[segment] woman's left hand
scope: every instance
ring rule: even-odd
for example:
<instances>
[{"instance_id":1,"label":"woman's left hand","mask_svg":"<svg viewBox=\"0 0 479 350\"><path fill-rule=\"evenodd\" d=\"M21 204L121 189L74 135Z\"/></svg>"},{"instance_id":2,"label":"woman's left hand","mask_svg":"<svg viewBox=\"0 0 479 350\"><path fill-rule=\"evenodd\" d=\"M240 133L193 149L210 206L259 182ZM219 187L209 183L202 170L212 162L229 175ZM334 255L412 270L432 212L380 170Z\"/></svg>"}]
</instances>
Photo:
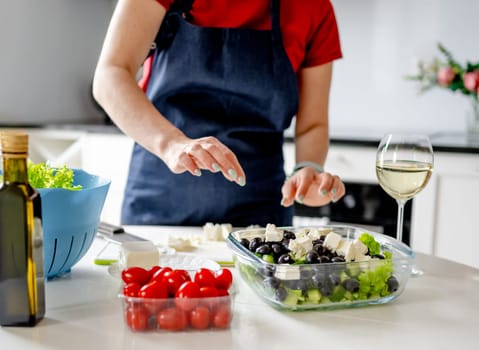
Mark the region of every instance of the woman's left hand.
<instances>
[{"instance_id":1,"label":"woman's left hand","mask_svg":"<svg viewBox=\"0 0 479 350\"><path fill-rule=\"evenodd\" d=\"M345 185L338 176L326 172L320 173L310 167L304 167L286 180L282 188L282 194L283 198L281 204L286 207L291 206L295 200L299 203L309 206L321 206L329 203L338 201L345 193Z\"/></svg>"}]
</instances>

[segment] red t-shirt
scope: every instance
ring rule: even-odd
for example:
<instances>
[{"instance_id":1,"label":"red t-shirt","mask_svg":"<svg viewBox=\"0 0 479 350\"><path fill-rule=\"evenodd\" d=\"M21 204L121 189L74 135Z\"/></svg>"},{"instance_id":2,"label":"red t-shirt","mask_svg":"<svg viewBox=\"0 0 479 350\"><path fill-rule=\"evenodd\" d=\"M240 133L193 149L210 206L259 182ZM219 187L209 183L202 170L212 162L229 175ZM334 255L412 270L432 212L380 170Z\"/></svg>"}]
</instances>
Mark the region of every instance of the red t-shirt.
<instances>
[{"instance_id":1,"label":"red t-shirt","mask_svg":"<svg viewBox=\"0 0 479 350\"><path fill-rule=\"evenodd\" d=\"M280 5L280 22L283 44L293 68L297 72L301 68L320 65L342 57L338 29L333 7L329 0L281 0ZM195 0L190 13L194 24L200 26L238 28L271 29L271 19L270 0ZM145 62L144 73L140 86L145 88L148 80L151 62ZM176 0L156 0L167 9Z\"/></svg>"}]
</instances>

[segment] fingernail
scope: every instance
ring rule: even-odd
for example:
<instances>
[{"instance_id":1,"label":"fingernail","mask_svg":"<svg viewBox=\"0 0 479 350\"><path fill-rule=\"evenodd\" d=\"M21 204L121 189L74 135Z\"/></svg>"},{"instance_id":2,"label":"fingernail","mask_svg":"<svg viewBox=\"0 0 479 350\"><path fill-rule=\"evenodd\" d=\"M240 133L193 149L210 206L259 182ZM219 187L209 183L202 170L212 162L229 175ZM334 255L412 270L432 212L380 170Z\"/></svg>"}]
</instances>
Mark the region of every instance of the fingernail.
<instances>
[{"instance_id":1,"label":"fingernail","mask_svg":"<svg viewBox=\"0 0 479 350\"><path fill-rule=\"evenodd\" d=\"M212 167L214 172L216 172L220 171L220 168L218 164L216 163L212 163Z\"/></svg>"},{"instance_id":2,"label":"fingernail","mask_svg":"<svg viewBox=\"0 0 479 350\"><path fill-rule=\"evenodd\" d=\"M338 201L337 198L334 197L330 200L334 203L336 203Z\"/></svg>"},{"instance_id":3,"label":"fingernail","mask_svg":"<svg viewBox=\"0 0 479 350\"><path fill-rule=\"evenodd\" d=\"M246 182L244 178L240 176L238 179L238 184L243 187L244 185L245 187Z\"/></svg>"},{"instance_id":4,"label":"fingernail","mask_svg":"<svg viewBox=\"0 0 479 350\"><path fill-rule=\"evenodd\" d=\"M285 198L282 198L280 204L283 206L285 206Z\"/></svg>"},{"instance_id":5,"label":"fingernail","mask_svg":"<svg viewBox=\"0 0 479 350\"><path fill-rule=\"evenodd\" d=\"M199 177L200 175L201 177L201 173L200 169L195 169L194 171L194 175Z\"/></svg>"},{"instance_id":6,"label":"fingernail","mask_svg":"<svg viewBox=\"0 0 479 350\"><path fill-rule=\"evenodd\" d=\"M331 195L334 197L336 195L337 191L334 187L331 191Z\"/></svg>"},{"instance_id":7,"label":"fingernail","mask_svg":"<svg viewBox=\"0 0 479 350\"><path fill-rule=\"evenodd\" d=\"M302 195L300 195L296 197L296 201L301 204L304 202L304 196Z\"/></svg>"},{"instance_id":8,"label":"fingernail","mask_svg":"<svg viewBox=\"0 0 479 350\"><path fill-rule=\"evenodd\" d=\"M320 190L322 191L320 192L322 197L325 197L327 194L327 190L323 189L324 190Z\"/></svg>"},{"instance_id":9,"label":"fingernail","mask_svg":"<svg viewBox=\"0 0 479 350\"><path fill-rule=\"evenodd\" d=\"M233 169L229 169L228 172L229 176L233 179L236 179L237 175L236 171Z\"/></svg>"}]
</instances>

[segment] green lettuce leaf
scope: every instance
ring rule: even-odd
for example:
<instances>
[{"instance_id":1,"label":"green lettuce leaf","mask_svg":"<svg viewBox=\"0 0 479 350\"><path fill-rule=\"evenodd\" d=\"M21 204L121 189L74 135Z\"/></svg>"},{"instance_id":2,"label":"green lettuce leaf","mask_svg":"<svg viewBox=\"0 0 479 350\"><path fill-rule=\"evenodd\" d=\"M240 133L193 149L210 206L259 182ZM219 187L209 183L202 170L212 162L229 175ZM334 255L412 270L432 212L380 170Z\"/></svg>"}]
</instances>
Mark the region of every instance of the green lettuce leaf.
<instances>
[{"instance_id":1,"label":"green lettuce leaf","mask_svg":"<svg viewBox=\"0 0 479 350\"><path fill-rule=\"evenodd\" d=\"M40 163L36 164L30 161L28 163L28 175L31 186L35 188L61 188L71 190L78 190L82 189L82 185L74 185L74 171L65 165L61 167L52 167L45 163Z\"/></svg>"}]
</instances>

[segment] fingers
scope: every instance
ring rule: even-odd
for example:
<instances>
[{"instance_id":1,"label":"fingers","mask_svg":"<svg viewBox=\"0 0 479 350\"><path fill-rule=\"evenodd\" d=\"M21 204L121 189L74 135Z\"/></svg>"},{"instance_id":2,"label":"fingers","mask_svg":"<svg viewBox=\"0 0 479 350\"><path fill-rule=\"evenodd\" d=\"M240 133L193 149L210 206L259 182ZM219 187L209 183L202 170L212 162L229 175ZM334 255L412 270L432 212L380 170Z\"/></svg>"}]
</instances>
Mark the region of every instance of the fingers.
<instances>
[{"instance_id":1,"label":"fingers","mask_svg":"<svg viewBox=\"0 0 479 350\"><path fill-rule=\"evenodd\" d=\"M246 184L246 179L245 174L234 153L227 147L214 137L207 137L195 140L187 145L185 149L185 153L194 165L193 169L190 162L186 160L182 160L186 169L195 176L202 169L206 169L212 172L217 172L221 171L224 177L230 181L235 181L238 185L243 186Z\"/></svg>"},{"instance_id":2,"label":"fingers","mask_svg":"<svg viewBox=\"0 0 479 350\"><path fill-rule=\"evenodd\" d=\"M345 186L338 176L327 173L318 173L312 169L304 168L299 171L286 181L282 188L282 193L283 197L281 203L284 206L289 206L296 202L310 206L319 206L327 204L330 202L337 202L345 193Z\"/></svg>"}]
</instances>

